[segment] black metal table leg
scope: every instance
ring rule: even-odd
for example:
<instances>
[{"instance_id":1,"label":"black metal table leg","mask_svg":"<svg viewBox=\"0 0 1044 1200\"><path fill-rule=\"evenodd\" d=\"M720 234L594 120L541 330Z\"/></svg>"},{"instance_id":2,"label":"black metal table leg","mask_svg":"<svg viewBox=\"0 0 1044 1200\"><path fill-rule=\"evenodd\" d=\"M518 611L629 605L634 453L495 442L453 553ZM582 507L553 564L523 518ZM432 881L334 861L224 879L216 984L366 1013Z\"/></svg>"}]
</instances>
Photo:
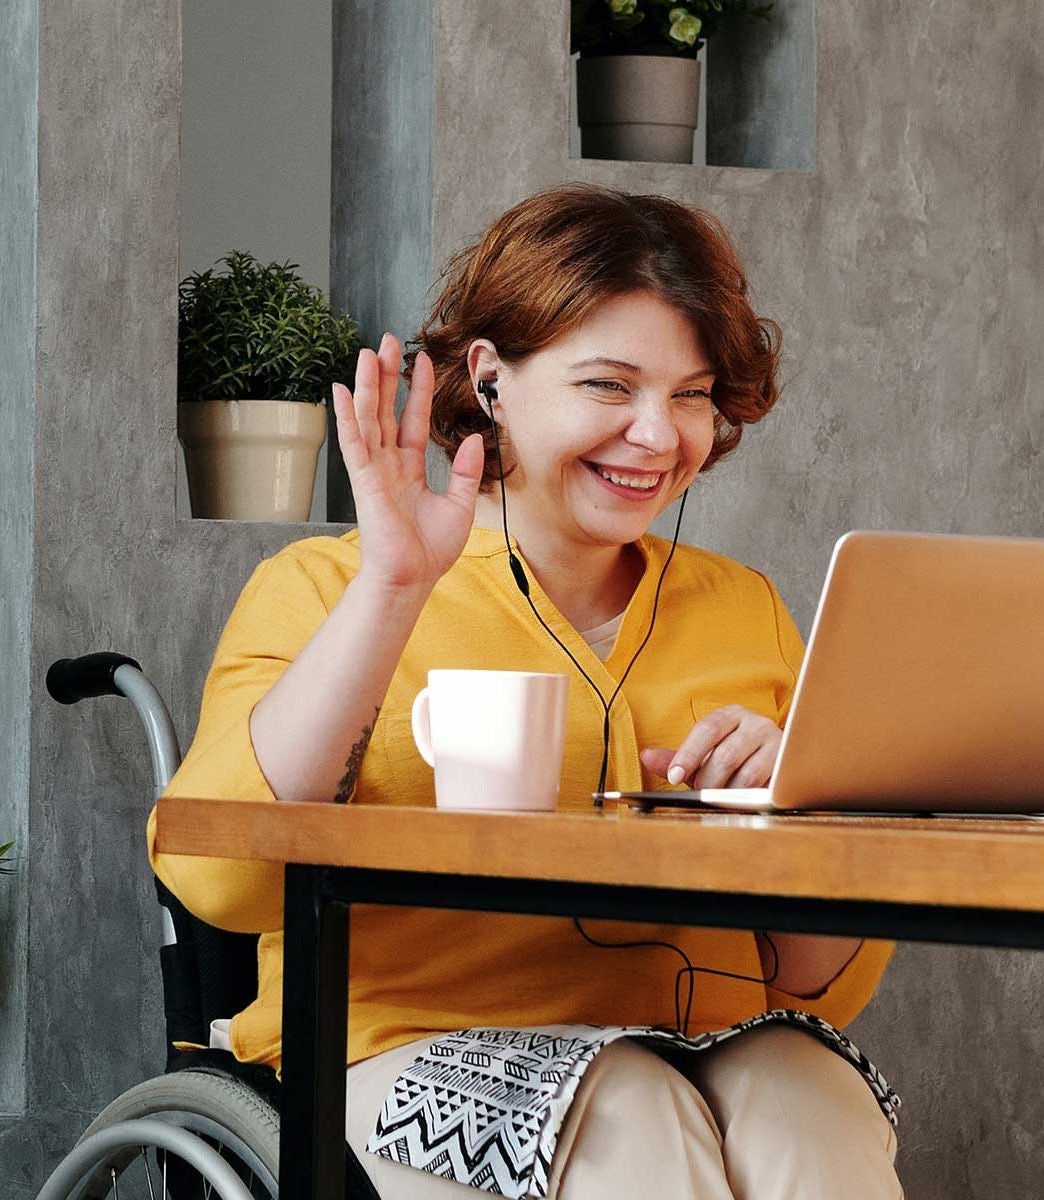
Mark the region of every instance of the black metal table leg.
<instances>
[{"instance_id":1,"label":"black metal table leg","mask_svg":"<svg viewBox=\"0 0 1044 1200\"><path fill-rule=\"evenodd\" d=\"M288 864L285 869L283 1000L282 1095L279 1193L282 1200L345 1200L345 1079L347 1020L348 904L330 897L325 868Z\"/></svg>"}]
</instances>

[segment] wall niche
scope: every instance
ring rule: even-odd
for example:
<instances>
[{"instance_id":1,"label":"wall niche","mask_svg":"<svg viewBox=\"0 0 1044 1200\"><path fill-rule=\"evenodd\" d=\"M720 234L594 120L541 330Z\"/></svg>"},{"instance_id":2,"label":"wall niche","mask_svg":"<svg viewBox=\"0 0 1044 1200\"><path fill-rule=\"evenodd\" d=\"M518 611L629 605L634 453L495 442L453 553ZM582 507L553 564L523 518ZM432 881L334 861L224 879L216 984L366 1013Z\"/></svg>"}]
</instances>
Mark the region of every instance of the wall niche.
<instances>
[{"instance_id":1,"label":"wall niche","mask_svg":"<svg viewBox=\"0 0 1044 1200\"><path fill-rule=\"evenodd\" d=\"M815 0L776 0L769 20L745 20L731 30L720 33L701 49L700 110L693 148L693 166L735 167L788 171L814 171L816 163L815 124L816 52L815 25ZM576 70L577 54L570 61L570 105L569 158L582 159L580 130L577 121Z\"/></svg>"}]
</instances>

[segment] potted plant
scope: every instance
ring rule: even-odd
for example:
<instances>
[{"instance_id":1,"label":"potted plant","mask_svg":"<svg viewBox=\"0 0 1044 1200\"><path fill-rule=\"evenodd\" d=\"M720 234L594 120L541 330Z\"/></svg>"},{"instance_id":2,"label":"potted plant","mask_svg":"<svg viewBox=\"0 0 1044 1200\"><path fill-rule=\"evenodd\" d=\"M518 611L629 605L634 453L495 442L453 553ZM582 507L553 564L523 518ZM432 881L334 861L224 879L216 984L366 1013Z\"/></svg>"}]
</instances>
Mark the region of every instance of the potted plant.
<instances>
[{"instance_id":1,"label":"potted plant","mask_svg":"<svg viewBox=\"0 0 1044 1200\"><path fill-rule=\"evenodd\" d=\"M693 132L697 128L700 67L697 56L704 43L726 24L744 15L766 19L773 4L757 4L747 0L618 0L571 0L571 53L577 53L577 101L582 156L593 158L692 163Z\"/></svg>"},{"instance_id":2,"label":"potted plant","mask_svg":"<svg viewBox=\"0 0 1044 1200\"><path fill-rule=\"evenodd\" d=\"M359 346L356 326L347 315L335 317L319 289L303 282L292 263L262 265L249 253L233 251L219 261L227 270L192 274L179 284L178 395L178 436L185 452L192 516L244 520L306 521L310 510L319 451L327 434L327 401L333 381L352 377Z\"/></svg>"}]
</instances>

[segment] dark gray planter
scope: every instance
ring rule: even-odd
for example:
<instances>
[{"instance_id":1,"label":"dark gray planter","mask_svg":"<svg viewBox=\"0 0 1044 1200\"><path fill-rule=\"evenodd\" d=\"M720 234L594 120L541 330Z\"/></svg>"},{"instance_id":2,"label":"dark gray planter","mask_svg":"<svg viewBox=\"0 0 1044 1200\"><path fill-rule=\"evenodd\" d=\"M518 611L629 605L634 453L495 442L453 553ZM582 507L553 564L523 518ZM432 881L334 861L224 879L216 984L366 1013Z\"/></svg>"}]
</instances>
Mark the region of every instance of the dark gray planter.
<instances>
[{"instance_id":1,"label":"dark gray planter","mask_svg":"<svg viewBox=\"0 0 1044 1200\"><path fill-rule=\"evenodd\" d=\"M582 157L619 160L692 163L693 133L698 123L700 64L695 58L644 54L601 55L588 57L581 54L577 60L577 105Z\"/></svg>"}]
</instances>

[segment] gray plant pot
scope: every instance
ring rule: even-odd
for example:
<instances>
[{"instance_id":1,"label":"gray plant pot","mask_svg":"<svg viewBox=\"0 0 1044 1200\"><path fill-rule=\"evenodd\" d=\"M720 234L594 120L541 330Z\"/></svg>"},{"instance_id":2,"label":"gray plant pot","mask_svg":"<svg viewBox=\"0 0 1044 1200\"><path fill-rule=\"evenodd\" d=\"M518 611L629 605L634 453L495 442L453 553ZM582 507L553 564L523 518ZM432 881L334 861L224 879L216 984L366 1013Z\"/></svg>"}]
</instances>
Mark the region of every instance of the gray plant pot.
<instances>
[{"instance_id":1,"label":"gray plant pot","mask_svg":"<svg viewBox=\"0 0 1044 1200\"><path fill-rule=\"evenodd\" d=\"M327 436L327 404L279 400L242 399L177 402L177 435L184 449L192 517L197 518L255 521L307 522L310 512L319 451Z\"/></svg>"},{"instance_id":2,"label":"gray plant pot","mask_svg":"<svg viewBox=\"0 0 1044 1200\"><path fill-rule=\"evenodd\" d=\"M644 54L601 55L585 57L582 53L577 60L577 105L582 157L619 160L692 163L693 133L698 123L700 64L695 58Z\"/></svg>"}]
</instances>

